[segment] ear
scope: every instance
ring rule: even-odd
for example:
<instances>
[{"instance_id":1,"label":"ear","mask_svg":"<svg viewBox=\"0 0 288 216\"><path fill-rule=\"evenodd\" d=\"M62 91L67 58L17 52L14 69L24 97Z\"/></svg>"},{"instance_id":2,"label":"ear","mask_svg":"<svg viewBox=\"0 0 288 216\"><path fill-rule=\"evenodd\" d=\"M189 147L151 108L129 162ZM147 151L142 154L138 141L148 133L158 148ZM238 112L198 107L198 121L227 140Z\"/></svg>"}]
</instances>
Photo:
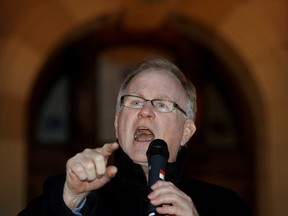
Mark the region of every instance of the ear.
<instances>
[{"instance_id":1,"label":"ear","mask_svg":"<svg viewBox=\"0 0 288 216\"><path fill-rule=\"evenodd\" d=\"M116 135L115 133L116 136L116 139L118 139L118 124L119 112L117 112L115 113L114 126Z\"/></svg>"},{"instance_id":2,"label":"ear","mask_svg":"<svg viewBox=\"0 0 288 216\"><path fill-rule=\"evenodd\" d=\"M196 127L193 120L191 119L187 119L185 122L184 127L182 139L181 146L184 146L189 140L195 132L196 131Z\"/></svg>"}]
</instances>

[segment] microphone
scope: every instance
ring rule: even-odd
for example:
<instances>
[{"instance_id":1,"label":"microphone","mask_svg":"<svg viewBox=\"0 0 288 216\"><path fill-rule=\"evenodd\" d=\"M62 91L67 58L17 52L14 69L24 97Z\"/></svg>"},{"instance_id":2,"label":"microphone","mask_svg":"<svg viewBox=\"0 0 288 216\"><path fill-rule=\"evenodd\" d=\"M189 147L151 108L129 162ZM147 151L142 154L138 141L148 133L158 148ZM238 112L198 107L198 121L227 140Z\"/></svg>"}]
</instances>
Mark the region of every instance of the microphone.
<instances>
[{"instance_id":1,"label":"microphone","mask_svg":"<svg viewBox=\"0 0 288 216\"><path fill-rule=\"evenodd\" d=\"M164 140L158 139L154 139L150 144L146 153L148 161L149 170L148 175L148 194L152 192L151 186L159 180L165 180L165 178L166 164L169 157L169 153L167 144ZM153 206L149 201L148 210L148 216L154 216L159 215L156 211L156 206Z\"/></svg>"}]
</instances>

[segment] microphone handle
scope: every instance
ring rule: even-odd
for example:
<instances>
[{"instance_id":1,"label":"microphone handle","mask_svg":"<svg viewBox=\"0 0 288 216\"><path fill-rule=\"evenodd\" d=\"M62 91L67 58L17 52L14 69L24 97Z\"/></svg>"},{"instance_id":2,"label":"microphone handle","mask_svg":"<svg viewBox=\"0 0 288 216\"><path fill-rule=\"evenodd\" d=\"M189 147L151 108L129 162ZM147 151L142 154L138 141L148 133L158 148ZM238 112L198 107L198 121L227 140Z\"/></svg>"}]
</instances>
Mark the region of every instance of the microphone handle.
<instances>
[{"instance_id":1,"label":"microphone handle","mask_svg":"<svg viewBox=\"0 0 288 216\"><path fill-rule=\"evenodd\" d=\"M159 180L165 180L166 161L165 157L156 154L149 157L148 161L149 165L148 182L148 194L152 192L151 186ZM154 216L161 215L156 212L156 207L158 206L153 206L149 201L148 208L148 216Z\"/></svg>"}]
</instances>

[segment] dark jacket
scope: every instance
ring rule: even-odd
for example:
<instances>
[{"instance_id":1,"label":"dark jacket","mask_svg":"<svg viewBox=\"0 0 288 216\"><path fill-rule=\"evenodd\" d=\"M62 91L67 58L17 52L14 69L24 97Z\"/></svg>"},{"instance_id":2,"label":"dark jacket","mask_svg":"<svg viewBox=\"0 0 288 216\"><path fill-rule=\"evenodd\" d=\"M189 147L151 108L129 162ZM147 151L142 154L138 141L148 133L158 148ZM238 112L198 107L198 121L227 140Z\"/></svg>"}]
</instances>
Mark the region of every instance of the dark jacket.
<instances>
[{"instance_id":1,"label":"dark jacket","mask_svg":"<svg viewBox=\"0 0 288 216\"><path fill-rule=\"evenodd\" d=\"M147 216L147 206L148 202L147 195L147 182L143 170L140 165L136 164L119 148L114 155L114 162L118 169L117 175L108 183L100 189L91 192L87 197L86 203L82 209L82 216ZM213 216L217 215L226 216L246 216L251 215L250 211L246 204L237 194L230 190L214 185L200 181L188 179L183 175L184 163L184 159L185 149L178 157L177 162L167 164L166 181L171 181L181 190L191 197L200 216ZM62 197L63 187L65 180L65 176L56 176L47 180L44 186L44 193L28 205L26 209L19 213L19 216L72 216L73 214L65 205Z\"/></svg>"}]
</instances>

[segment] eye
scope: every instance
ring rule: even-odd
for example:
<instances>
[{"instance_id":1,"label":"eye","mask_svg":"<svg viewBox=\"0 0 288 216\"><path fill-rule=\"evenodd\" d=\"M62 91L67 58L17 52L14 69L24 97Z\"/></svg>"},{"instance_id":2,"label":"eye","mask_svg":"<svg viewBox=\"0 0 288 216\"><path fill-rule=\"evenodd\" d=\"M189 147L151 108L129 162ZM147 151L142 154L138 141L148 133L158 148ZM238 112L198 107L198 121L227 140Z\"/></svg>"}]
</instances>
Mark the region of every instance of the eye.
<instances>
[{"instance_id":1,"label":"eye","mask_svg":"<svg viewBox=\"0 0 288 216\"><path fill-rule=\"evenodd\" d=\"M169 105L167 101L163 100L154 100L154 104L155 108L161 110L165 110L165 111L169 110Z\"/></svg>"},{"instance_id":2,"label":"eye","mask_svg":"<svg viewBox=\"0 0 288 216\"><path fill-rule=\"evenodd\" d=\"M137 107L135 108L139 107L142 107L143 103L143 100L140 98L134 97L131 97L127 98L127 105L133 107Z\"/></svg>"},{"instance_id":3,"label":"eye","mask_svg":"<svg viewBox=\"0 0 288 216\"><path fill-rule=\"evenodd\" d=\"M134 106L138 106L142 104L142 102L138 99L132 99L130 102L130 104Z\"/></svg>"}]
</instances>

